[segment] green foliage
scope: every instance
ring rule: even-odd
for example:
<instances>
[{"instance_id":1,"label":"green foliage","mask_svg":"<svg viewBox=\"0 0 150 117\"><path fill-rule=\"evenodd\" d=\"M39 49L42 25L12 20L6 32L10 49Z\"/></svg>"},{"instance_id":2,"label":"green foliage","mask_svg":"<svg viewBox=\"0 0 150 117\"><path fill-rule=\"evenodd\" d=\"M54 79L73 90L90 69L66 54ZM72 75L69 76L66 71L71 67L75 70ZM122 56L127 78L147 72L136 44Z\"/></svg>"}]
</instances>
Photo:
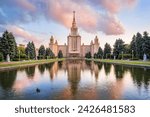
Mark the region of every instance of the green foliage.
<instances>
[{"instance_id":1,"label":"green foliage","mask_svg":"<svg viewBox=\"0 0 150 117\"><path fill-rule=\"evenodd\" d=\"M147 32L145 31L143 34L143 41L144 41L142 45L143 50L143 54L144 52L149 58L150 56L150 38Z\"/></svg>"},{"instance_id":2,"label":"green foliage","mask_svg":"<svg viewBox=\"0 0 150 117\"><path fill-rule=\"evenodd\" d=\"M0 50L3 54L5 61L7 57L7 55L9 55L11 60L12 60L16 57L18 53L17 49L17 45L15 39L15 38L11 32L9 32L6 30L2 35L2 37L0 39Z\"/></svg>"},{"instance_id":3,"label":"green foliage","mask_svg":"<svg viewBox=\"0 0 150 117\"><path fill-rule=\"evenodd\" d=\"M58 54L58 58L63 58L63 55L62 50L59 50Z\"/></svg>"},{"instance_id":4,"label":"green foliage","mask_svg":"<svg viewBox=\"0 0 150 117\"><path fill-rule=\"evenodd\" d=\"M25 49L24 47L18 47L18 58L20 56L21 61L22 60L26 58L26 54Z\"/></svg>"},{"instance_id":5,"label":"green foliage","mask_svg":"<svg viewBox=\"0 0 150 117\"><path fill-rule=\"evenodd\" d=\"M101 47L99 47L97 54L97 58L98 58L102 59L103 57L103 51Z\"/></svg>"},{"instance_id":6,"label":"green foliage","mask_svg":"<svg viewBox=\"0 0 150 117\"><path fill-rule=\"evenodd\" d=\"M125 44L124 47L124 54L131 54L130 47L130 45L129 44Z\"/></svg>"},{"instance_id":7,"label":"green foliage","mask_svg":"<svg viewBox=\"0 0 150 117\"><path fill-rule=\"evenodd\" d=\"M136 55L136 37L135 34L132 38L132 41L130 43L130 49L131 55L132 53L134 58Z\"/></svg>"},{"instance_id":8,"label":"green foliage","mask_svg":"<svg viewBox=\"0 0 150 117\"><path fill-rule=\"evenodd\" d=\"M45 59L46 51L44 45L41 45L38 52L39 59Z\"/></svg>"},{"instance_id":9,"label":"green foliage","mask_svg":"<svg viewBox=\"0 0 150 117\"><path fill-rule=\"evenodd\" d=\"M115 57L116 55L117 60L119 56L119 55L123 53L121 52L124 52L125 46L124 41L121 39L117 39L114 45L113 53Z\"/></svg>"},{"instance_id":10,"label":"green foliage","mask_svg":"<svg viewBox=\"0 0 150 117\"><path fill-rule=\"evenodd\" d=\"M36 55L34 43L33 42L29 42L27 45L26 50L25 48L25 53L28 59L36 59Z\"/></svg>"},{"instance_id":11,"label":"green foliage","mask_svg":"<svg viewBox=\"0 0 150 117\"><path fill-rule=\"evenodd\" d=\"M85 58L92 58L91 52L89 52L85 54Z\"/></svg>"},{"instance_id":12,"label":"green foliage","mask_svg":"<svg viewBox=\"0 0 150 117\"><path fill-rule=\"evenodd\" d=\"M104 58L106 58L107 60L108 56L108 54L110 59L111 49L112 51L110 44L106 43L104 49Z\"/></svg>"},{"instance_id":13,"label":"green foliage","mask_svg":"<svg viewBox=\"0 0 150 117\"><path fill-rule=\"evenodd\" d=\"M94 53L94 58L98 58L97 55L97 53Z\"/></svg>"},{"instance_id":14,"label":"green foliage","mask_svg":"<svg viewBox=\"0 0 150 117\"><path fill-rule=\"evenodd\" d=\"M141 34L139 33L137 33L136 38L136 44L135 42L136 48L136 57L140 58L141 60L143 57L143 53L144 55L143 50L143 46L142 46L144 41Z\"/></svg>"},{"instance_id":15,"label":"green foliage","mask_svg":"<svg viewBox=\"0 0 150 117\"><path fill-rule=\"evenodd\" d=\"M143 33L143 37L139 32L135 35L134 35L130 44L130 53L134 55L133 56L134 58L143 59L144 52L150 59L150 38L147 32L146 31Z\"/></svg>"},{"instance_id":16,"label":"green foliage","mask_svg":"<svg viewBox=\"0 0 150 117\"><path fill-rule=\"evenodd\" d=\"M0 52L0 62L4 60L3 54Z\"/></svg>"},{"instance_id":17,"label":"green foliage","mask_svg":"<svg viewBox=\"0 0 150 117\"><path fill-rule=\"evenodd\" d=\"M55 57L55 56L51 49L50 48L46 48L46 55L47 59L50 59Z\"/></svg>"}]
</instances>

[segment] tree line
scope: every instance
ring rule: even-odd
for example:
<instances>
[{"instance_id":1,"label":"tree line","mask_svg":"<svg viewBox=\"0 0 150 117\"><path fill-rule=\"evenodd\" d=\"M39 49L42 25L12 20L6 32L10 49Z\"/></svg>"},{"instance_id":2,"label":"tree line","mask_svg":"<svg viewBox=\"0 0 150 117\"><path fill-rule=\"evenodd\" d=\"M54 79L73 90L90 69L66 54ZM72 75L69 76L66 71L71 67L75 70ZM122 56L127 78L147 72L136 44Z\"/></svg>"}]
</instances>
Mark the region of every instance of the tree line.
<instances>
[{"instance_id":1,"label":"tree line","mask_svg":"<svg viewBox=\"0 0 150 117\"><path fill-rule=\"evenodd\" d=\"M143 32L143 36L141 33L138 32L135 36L134 34L130 43L131 44L125 44L125 42L121 39L116 39L115 44L114 42L113 48L109 45L111 44L106 43L104 47L104 49L103 51L101 47L99 47L98 52L94 54L94 58L105 59L129 59L138 60L143 59L143 57L145 54L147 58L150 59L150 37L148 33L148 32L144 31L146 32ZM91 52L87 52L89 53L86 53L85 57L88 58L92 58Z\"/></svg>"},{"instance_id":2,"label":"tree line","mask_svg":"<svg viewBox=\"0 0 150 117\"><path fill-rule=\"evenodd\" d=\"M35 44L32 42L27 42L29 43L25 46L27 47L18 46L17 48L17 44L15 38L11 32L9 32L6 30L2 35L2 37L0 37L0 61L8 61L8 56L10 60L10 61L14 61L27 60L44 59L47 59L56 58L54 54L50 48L47 48L45 49L44 45L41 45L40 48L39 48L37 53L36 52L37 51L35 47ZM57 57L59 58L63 58L63 54L61 50L58 53ZM37 55L35 54L39 54Z\"/></svg>"},{"instance_id":3,"label":"tree line","mask_svg":"<svg viewBox=\"0 0 150 117\"><path fill-rule=\"evenodd\" d=\"M41 45L38 51L38 59L45 59L56 58L55 55L50 48L47 48L45 49L44 45ZM59 58L63 58L63 54L61 50L59 50L57 57Z\"/></svg>"},{"instance_id":4,"label":"tree line","mask_svg":"<svg viewBox=\"0 0 150 117\"><path fill-rule=\"evenodd\" d=\"M94 53L94 58L105 59L131 59L136 60L143 59L143 57L145 54L147 58L150 59L150 37L148 33L146 31L142 33L144 34L139 33L139 32L133 36L131 41L130 44L125 44L125 42L121 39L116 39L115 44L114 42L113 49L107 42L105 45L103 50L100 46L97 53ZM50 48L45 48L44 45L41 45L36 54L36 50L37 51L33 42L29 42L26 46L27 47L17 47L17 44L15 38L11 32L9 32L6 30L2 35L0 38L0 61L6 61L8 57L8 55L11 61L28 60L40 59L44 59L57 58L55 57L62 58L63 56L63 54L61 50L59 51L57 56L55 56L55 55ZM87 52L85 56L87 58L92 58L91 52ZM39 55L36 55L37 54Z\"/></svg>"}]
</instances>

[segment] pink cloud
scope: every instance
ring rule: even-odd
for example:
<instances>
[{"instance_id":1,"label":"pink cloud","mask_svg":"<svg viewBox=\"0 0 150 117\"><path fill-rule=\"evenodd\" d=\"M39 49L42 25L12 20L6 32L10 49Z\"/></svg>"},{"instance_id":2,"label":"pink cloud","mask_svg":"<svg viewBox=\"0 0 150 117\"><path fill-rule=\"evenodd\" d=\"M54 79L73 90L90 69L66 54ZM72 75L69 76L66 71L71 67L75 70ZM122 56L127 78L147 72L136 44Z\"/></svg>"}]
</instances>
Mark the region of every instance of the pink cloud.
<instances>
[{"instance_id":1,"label":"pink cloud","mask_svg":"<svg viewBox=\"0 0 150 117\"><path fill-rule=\"evenodd\" d=\"M18 21L23 23L32 22L42 17L43 18L44 17L49 20L60 24L68 28L70 28L72 23L72 11L76 11L77 26L87 32L94 33L101 31L102 32L108 35L116 35L123 34L125 31L123 24L121 23L117 17L118 11L119 13L122 9L126 9L131 7L135 5L137 1L138 0L65 0L65 2L62 0L33 0L29 2L29 0L13 0L16 2L14 2L17 8L18 7L24 9L20 11L24 12L20 16L20 14L16 17L14 17L15 23ZM38 42L38 38L34 36L33 36L28 32L23 29L17 29L20 27L12 27L16 30L13 31L17 34L16 35L20 36L29 40L34 40Z\"/></svg>"},{"instance_id":2,"label":"pink cloud","mask_svg":"<svg viewBox=\"0 0 150 117\"><path fill-rule=\"evenodd\" d=\"M22 8L23 8L30 11L35 11L36 10L36 6L31 3L31 0L30 2L27 0L15 0L16 4Z\"/></svg>"},{"instance_id":3,"label":"pink cloud","mask_svg":"<svg viewBox=\"0 0 150 117\"><path fill-rule=\"evenodd\" d=\"M101 30L107 34L105 35L113 35L124 34L125 30L122 23L118 20L118 18L114 15L108 14L110 15L104 16L102 17L99 22L98 29L103 29Z\"/></svg>"},{"instance_id":4,"label":"pink cloud","mask_svg":"<svg viewBox=\"0 0 150 117\"><path fill-rule=\"evenodd\" d=\"M75 2L72 0L66 0L65 4L62 0L59 0L55 1L49 0L47 1L46 2L48 8L47 11L47 17L52 19L56 22L58 22L63 25L69 28L71 27L72 19L72 11L76 11L77 24L79 28L81 28L86 31L91 33L99 31L105 32L103 33L110 35L115 35L122 34L124 33L124 29L122 25L117 19L114 15L110 15L105 13L105 14L98 12L95 10L89 5L83 2L78 1L79 2ZM80 2L80 4L78 3ZM115 8L114 9L115 11Z\"/></svg>"},{"instance_id":5,"label":"pink cloud","mask_svg":"<svg viewBox=\"0 0 150 117\"><path fill-rule=\"evenodd\" d=\"M40 39L32 34L31 34L27 31L22 28L15 26L10 25L6 27L8 28L7 29L15 35L15 36L20 37L26 40L35 42L35 43L39 44L40 43Z\"/></svg>"},{"instance_id":6,"label":"pink cloud","mask_svg":"<svg viewBox=\"0 0 150 117\"><path fill-rule=\"evenodd\" d=\"M112 13L117 13L121 11L123 9L134 6L136 4L137 0L110 0L112 1L108 0L99 0L100 5L105 9L108 11ZM98 0L94 0L96 1Z\"/></svg>"}]
</instances>

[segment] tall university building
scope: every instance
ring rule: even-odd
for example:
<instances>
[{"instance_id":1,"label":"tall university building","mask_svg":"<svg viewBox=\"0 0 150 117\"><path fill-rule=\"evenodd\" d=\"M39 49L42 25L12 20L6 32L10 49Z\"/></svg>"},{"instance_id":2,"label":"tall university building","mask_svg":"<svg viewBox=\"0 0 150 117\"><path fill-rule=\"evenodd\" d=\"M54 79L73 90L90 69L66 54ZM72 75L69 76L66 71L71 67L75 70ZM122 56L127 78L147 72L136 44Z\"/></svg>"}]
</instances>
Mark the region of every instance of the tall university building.
<instances>
[{"instance_id":1,"label":"tall university building","mask_svg":"<svg viewBox=\"0 0 150 117\"><path fill-rule=\"evenodd\" d=\"M90 44L91 45L84 45L84 42L81 46L81 37L78 32L78 28L76 24L75 15L75 10L73 13L73 20L71 29L70 29L71 31L68 37L67 38L67 46L66 44L62 45L58 45L57 41L56 39L54 43L54 39L53 36L51 36L50 41L50 42L49 46L51 50L52 50L56 57L58 54L59 50L61 50L63 54L64 57L85 57L85 54L89 52L91 52L91 53L93 57L95 52L96 53L98 52L99 44L100 46L99 41L99 40L97 36L95 38L93 43L93 39Z\"/></svg>"}]
</instances>

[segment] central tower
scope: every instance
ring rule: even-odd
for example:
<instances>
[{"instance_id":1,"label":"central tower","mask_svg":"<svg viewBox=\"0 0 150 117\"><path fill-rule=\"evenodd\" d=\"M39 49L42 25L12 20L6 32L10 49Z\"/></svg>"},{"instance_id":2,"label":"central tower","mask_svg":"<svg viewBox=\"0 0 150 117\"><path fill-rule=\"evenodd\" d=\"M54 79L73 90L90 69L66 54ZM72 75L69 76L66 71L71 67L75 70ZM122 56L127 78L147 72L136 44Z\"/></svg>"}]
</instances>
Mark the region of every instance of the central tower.
<instances>
[{"instance_id":1,"label":"central tower","mask_svg":"<svg viewBox=\"0 0 150 117\"><path fill-rule=\"evenodd\" d=\"M67 36L68 40L67 43L68 41L68 57L80 57L81 55L81 37L78 33L78 29L76 23L75 15L75 11L73 11L73 19L72 24L71 31L68 37Z\"/></svg>"}]
</instances>

